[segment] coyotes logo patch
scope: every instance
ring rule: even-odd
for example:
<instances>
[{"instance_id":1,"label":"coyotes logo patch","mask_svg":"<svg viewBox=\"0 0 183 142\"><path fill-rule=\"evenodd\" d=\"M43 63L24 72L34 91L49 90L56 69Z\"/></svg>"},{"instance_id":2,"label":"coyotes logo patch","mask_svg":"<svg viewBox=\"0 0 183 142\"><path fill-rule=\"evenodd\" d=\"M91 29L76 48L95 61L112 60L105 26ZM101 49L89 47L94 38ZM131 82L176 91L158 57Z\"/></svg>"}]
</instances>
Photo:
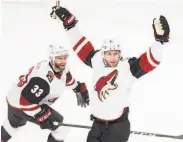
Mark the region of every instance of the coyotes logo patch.
<instances>
[{"instance_id":1,"label":"coyotes logo patch","mask_svg":"<svg viewBox=\"0 0 183 142\"><path fill-rule=\"evenodd\" d=\"M118 75L118 71L116 70L115 70L106 76L101 77L96 83L95 87L95 91L97 91L98 96L99 100L103 102L103 99L106 99L106 94L109 95L109 90L115 90L118 86L116 82L115 84L115 81Z\"/></svg>"},{"instance_id":2,"label":"coyotes logo patch","mask_svg":"<svg viewBox=\"0 0 183 142\"><path fill-rule=\"evenodd\" d=\"M53 82L52 81L54 77L54 73L50 71L47 72L49 73L45 76L48 78L49 82Z\"/></svg>"}]
</instances>

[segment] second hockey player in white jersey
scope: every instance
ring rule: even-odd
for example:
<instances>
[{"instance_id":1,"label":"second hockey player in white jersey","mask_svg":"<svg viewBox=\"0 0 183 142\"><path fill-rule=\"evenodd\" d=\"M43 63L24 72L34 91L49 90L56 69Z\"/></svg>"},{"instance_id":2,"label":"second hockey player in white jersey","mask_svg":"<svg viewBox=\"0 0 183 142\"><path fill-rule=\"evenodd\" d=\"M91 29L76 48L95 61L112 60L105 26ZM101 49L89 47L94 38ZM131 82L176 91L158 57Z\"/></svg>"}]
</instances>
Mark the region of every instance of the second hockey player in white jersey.
<instances>
[{"instance_id":1,"label":"second hockey player in white jersey","mask_svg":"<svg viewBox=\"0 0 183 142\"><path fill-rule=\"evenodd\" d=\"M8 117L5 121L1 128L1 142L6 142L12 137L14 132L18 131L19 127L21 127L25 125L27 121L29 121L37 124L43 129L49 129L52 131L48 138L48 142L63 142L64 139L68 132L68 128L60 126L58 125L63 122L63 116L50 107L49 106L53 104L59 97L67 86L75 92L77 97L78 105L85 106L89 104L89 98L88 91L85 84L75 80L71 74L69 70L67 65L68 51L61 46L57 45L51 45L49 48L49 60L41 61L36 65L30 68L29 72L27 74L20 76L18 82L13 85L11 90L9 91L7 96L8 110Z\"/></svg>"},{"instance_id":2,"label":"second hockey player in white jersey","mask_svg":"<svg viewBox=\"0 0 183 142\"><path fill-rule=\"evenodd\" d=\"M163 47L164 43L169 41L169 33L170 31L168 23L164 16L160 16L160 18L153 20L153 28L154 32L155 40L148 50L148 51L139 56L138 58L134 57L127 59L123 59L123 52L119 43L112 39L104 40L100 51L95 50L93 46L89 40L80 32L77 25L78 21L68 10L62 7L56 7L56 6L52 8L51 16L55 13L59 19L63 22L63 25L66 30L74 50L79 58L87 65L93 69L93 87L91 99L91 112L93 116L94 120L93 126L88 135L87 142L125 142L128 140L130 132L130 124L128 118L129 104L128 100L133 83L141 77L150 72L154 70L160 63L163 51Z\"/></svg>"}]
</instances>

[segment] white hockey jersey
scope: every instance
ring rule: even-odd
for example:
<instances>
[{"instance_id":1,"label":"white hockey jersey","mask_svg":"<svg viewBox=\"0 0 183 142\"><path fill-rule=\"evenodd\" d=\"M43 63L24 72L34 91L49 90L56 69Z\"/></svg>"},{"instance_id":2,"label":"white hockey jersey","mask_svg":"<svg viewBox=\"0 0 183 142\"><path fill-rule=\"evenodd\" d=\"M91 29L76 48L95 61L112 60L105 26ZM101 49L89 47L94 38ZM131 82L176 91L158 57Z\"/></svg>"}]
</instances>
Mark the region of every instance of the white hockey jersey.
<instances>
[{"instance_id":1,"label":"white hockey jersey","mask_svg":"<svg viewBox=\"0 0 183 142\"><path fill-rule=\"evenodd\" d=\"M12 85L12 87L9 91L7 97L7 101L9 106L14 108L15 109L22 110L26 113L30 115L34 115L38 112L40 111L40 105L44 103L50 105L54 103L65 89L65 87L69 87L72 89L76 88L77 84L75 80L72 76L67 66L61 75L57 74L53 69L49 62L50 61L45 60L40 62L36 65L32 67L26 75L22 75L16 83Z\"/></svg>"},{"instance_id":2,"label":"white hockey jersey","mask_svg":"<svg viewBox=\"0 0 183 142\"><path fill-rule=\"evenodd\" d=\"M77 26L76 26L68 31L67 32L70 40L74 51L77 55L84 63L92 68L94 72L93 81L93 87L91 97L91 113L97 118L103 120L109 121L114 120L120 117L123 113L125 108L129 106L129 101L128 99L130 95L130 91L135 80L136 80L147 73L155 69L160 63L161 57L163 50L163 45L159 42L155 41L152 45L147 52L143 53L139 58L135 58L135 57L121 61L119 62L118 66L113 68L105 66L101 52L102 51L96 51L90 41L87 40L85 36L82 35Z\"/></svg>"}]
</instances>

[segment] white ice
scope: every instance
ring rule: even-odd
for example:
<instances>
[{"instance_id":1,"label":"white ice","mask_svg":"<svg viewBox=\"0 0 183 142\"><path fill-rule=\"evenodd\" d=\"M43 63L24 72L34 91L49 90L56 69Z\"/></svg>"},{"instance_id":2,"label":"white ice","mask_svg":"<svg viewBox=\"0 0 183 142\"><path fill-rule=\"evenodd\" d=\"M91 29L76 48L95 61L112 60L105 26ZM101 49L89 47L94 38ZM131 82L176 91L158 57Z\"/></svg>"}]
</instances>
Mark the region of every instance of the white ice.
<instances>
[{"instance_id":1,"label":"white ice","mask_svg":"<svg viewBox=\"0 0 183 142\"><path fill-rule=\"evenodd\" d=\"M183 2L179 0L166 1L166 0L135 0L81 0L61 0L61 4L71 10L79 20L79 25L84 34L92 41L96 48L100 48L100 44L103 38L111 36L120 39L124 49L124 56L138 56L148 48L154 40L152 26L152 19L162 14L167 17L171 29L170 42L164 48L164 56L161 65L154 71L145 76L134 85L131 98L131 106L130 117L132 130L151 132L174 135L183 134L183 73L183 65L182 61L183 49ZM2 6L2 34L3 42L0 53L1 57L0 64L1 68L0 73L1 84L0 95L0 106L1 112L0 119L1 125L7 116L7 109L5 97L8 90L12 82L21 74L27 71L30 66L40 60L47 59L47 48L50 43L58 42L69 49L69 42L61 23L52 20L49 15L52 7L55 3L55 0L38 0L38 3L27 2L20 4L4 3ZM93 123L89 120L90 112L88 107L87 109L77 107L75 95L71 91L67 90L64 94L53 107L65 116L65 123L88 125ZM38 126L29 123L9 141L11 142L45 142L49 133L47 130L41 131ZM71 50L70 60L69 60L71 71L78 80L84 81L88 84L88 88L91 89L91 84L92 72L89 68L84 66L75 56ZM72 128L65 142L85 142L89 130ZM166 140L164 139L150 138L146 136L131 135L129 142L161 142Z\"/></svg>"}]
</instances>

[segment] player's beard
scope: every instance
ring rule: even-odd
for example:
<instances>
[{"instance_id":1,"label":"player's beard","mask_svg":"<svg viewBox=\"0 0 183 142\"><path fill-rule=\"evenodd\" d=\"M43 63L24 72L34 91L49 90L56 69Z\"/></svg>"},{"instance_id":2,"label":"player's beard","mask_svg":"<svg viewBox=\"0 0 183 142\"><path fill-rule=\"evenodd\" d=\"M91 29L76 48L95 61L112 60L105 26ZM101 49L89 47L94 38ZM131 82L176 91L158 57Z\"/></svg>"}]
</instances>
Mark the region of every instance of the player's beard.
<instances>
[{"instance_id":1,"label":"player's beard","mask_svg":"<svg viewBox=\"0 0 183 142\"><path fill-rule=\"evenodd\" d=\"M55 64L55 68L56 70L61 72L65 70L65 68L66 64Z\"/></svg>"}]
</instances>

